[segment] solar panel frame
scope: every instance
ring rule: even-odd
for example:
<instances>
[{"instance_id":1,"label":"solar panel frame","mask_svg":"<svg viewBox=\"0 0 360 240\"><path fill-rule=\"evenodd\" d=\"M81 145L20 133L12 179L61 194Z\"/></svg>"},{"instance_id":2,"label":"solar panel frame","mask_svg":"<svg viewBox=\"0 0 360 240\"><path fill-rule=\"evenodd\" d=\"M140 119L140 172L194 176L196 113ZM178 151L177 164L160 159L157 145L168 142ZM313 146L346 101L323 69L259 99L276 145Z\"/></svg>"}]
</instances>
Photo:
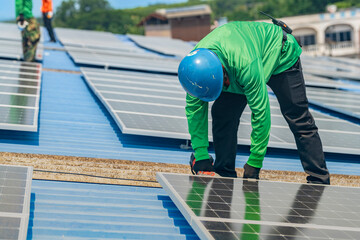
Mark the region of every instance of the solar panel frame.
<instances>
[{"instance_id":1,"label":"solar panel frame","mask_svg":"<svg viewBox=\"0 0 360 240\"><path fill-rule=\"evenodd\" d=\"M38 129L38 123L40 100L42 65L38 63L21 62L5 60L0 60L0 82L3 81L0 85L0 97L6 98L1 100L3 102L0 106L0 111L4 112L7 119L0 123L0 128L7 130L27 131L36 132ZM3 101L9 101L5 99L8 98L12 100L5 105ZM15 113L15 116L11 115Z\"/></svg>"},{"instance_id":2,"label":"solar panel frame","mask_svg":"<svg viewBox=\"0 0 360 240\"><path fill-rule=\"evenodd\" d=\"M156 172L158 181L191 226L201 239L244 239L232 233L245 233L248 237L252 236L256 239L300 239L315 239L315 235L319 239L357 239L360 233L360 221L354 222L360 210L360 208L352 208L360 194L359 188L349 188L334 186L276 182L261 180L251 180L216 177L197 176ZM243 229L245 225L253 226L258 225L262 228L249 231ZM221 235L217 238L210 232L229 233L226 235ZM207 228L203 225L206 221L213 224ZM237 224L238 227L234 226L230 227L229 224ZM343 205L339 204L343 199ZM269 228L264 230L264 226Z\"/></svg>"},{"instance_id":3,"label":"solar panel frame","mask_svg":"<svg viewBox=\"0 0 360 240\"><path fill-rule=\"evenodd\" d=\"M9 199L6 201L11 201L12 207L16 203L15 196L23 196L23 199L21 203L21 212L12 212L11 206L7 211L0 211L0 217L2 220L11 219L20 219L18 237L16 238L8 238L11 239L25 240L27 237L29 218L30 213L31 195L31 187L32 179L33 167L17 166L4 165L0 165L0 180L4 180L0 182L0 199ZM8 185L12 181L18 181L25 182L25 186L21 187L14 185ZM9 234L11 235L11 230L17 227L8 226L3 233L10 232ZM23 194L16 190L19 189L24 189Z\"/></svg>"}]
</instances>

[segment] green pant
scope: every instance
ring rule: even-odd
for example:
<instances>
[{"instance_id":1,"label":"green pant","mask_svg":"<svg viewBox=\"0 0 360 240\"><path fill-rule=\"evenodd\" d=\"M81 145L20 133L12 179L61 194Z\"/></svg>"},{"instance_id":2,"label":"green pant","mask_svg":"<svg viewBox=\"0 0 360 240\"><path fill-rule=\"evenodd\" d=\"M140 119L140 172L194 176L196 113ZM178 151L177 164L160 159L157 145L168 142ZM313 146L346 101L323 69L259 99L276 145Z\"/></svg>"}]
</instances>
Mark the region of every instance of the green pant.
<instances>
[{"instance_id":1,"label":"green pant","mask_svg":"<svg viewBox=\"0 0 360 240\"><path fill-rule=\"evenodd\" d=\"M22 39L23 55L24 61L31 62L35 61L37 46L38 43L40 39L40 27L38 23L35 18L30 18L25 20L29 23L28 24L27 26L22 32Z\"/></svg>"}]
</instances>

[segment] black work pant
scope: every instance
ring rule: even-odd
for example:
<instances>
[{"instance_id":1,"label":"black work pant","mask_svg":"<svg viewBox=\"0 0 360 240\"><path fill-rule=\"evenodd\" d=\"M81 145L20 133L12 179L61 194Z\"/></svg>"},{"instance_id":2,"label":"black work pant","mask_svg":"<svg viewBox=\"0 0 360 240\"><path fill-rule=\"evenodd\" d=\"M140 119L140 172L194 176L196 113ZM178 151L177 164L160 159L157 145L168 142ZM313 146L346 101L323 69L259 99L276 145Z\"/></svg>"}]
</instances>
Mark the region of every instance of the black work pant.
<instances>
[{"instance_id":1,"label":"black work pant","mask_svg":"<svg viewBox=\"0 0 360 240\"><path fill-rule=\"evenodd\" d=\"M302 165L306 173L309 174L307 181L313 183L319 183L330 184L329 173L327 169L321 141L318 133L318 129L313 118L308 109L308 101L306 95L305 86L300 59L294 66L280 74L271 76L268 84L276 96L279 102L281 111L291 130L294 136ZM247 103L245 95L222 92L220 96L214 103L211 111L213 122L212 129L216 160L214 166L216 172L222 176L232 177L236 177L235 166L235 161L237 149L237 133L241 116Z\"/></svg>"},{"instance_id":2,"label":"black work pant","mask_svg":"<svg viewBox=\"0 0 360 240\"><path fill-rule=\"evenodd\" d=\"M43 18L44 26L45 26L47 30L51 41L55 42L56 41L53 30L51 20L52 22L52 18L48 18L47 15L47 13L44 13L42 14Z\"/></svg>"}]
</instances>

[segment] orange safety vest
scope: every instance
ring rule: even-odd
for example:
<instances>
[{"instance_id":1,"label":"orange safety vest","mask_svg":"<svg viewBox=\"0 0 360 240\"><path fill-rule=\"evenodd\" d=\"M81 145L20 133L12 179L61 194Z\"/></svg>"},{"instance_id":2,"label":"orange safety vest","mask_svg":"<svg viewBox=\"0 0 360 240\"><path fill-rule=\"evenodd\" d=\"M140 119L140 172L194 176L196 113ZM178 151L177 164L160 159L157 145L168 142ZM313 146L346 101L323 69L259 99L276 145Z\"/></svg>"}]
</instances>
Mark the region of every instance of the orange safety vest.
<instances>
[{"instance_id":1,"label":"orange safety vest","mask_svg":"<svg viewBox=\"0 0 360 240\"><path fill-rule=\"evenodd\" d=\"M41 11L44 13L48 12L52 12L52 0L42 0L42 4Z\"/></svg>"}]
</instances>

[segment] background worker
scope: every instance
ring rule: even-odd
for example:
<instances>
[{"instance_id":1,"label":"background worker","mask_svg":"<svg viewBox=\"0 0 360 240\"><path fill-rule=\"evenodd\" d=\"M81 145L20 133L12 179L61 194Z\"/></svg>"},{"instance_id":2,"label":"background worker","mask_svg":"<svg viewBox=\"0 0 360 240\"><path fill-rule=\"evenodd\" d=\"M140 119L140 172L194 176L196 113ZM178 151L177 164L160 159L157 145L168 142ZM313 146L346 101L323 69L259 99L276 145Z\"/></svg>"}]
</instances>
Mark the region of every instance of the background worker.
<instances>
[{"instance_id":1,"label":"background worker","mask_svg":"<svg viewBox=\"0 0 360 240\"><path fill-rule=\"evenodd\" d=\"M53 9L52 4L52 0L42 0L42 5L41 9L43 21L48 33L50 38L50 42L56 42L56 38L55 38L52 25Z\"/></svg>"},{"instance_id":2,"label":"background worker","mask_svg":"<svg viewBox=\"0 0 360 240\"><path fill-rule=\"evenodd\" d=\"M35 61L36 52L38 43L40 39L40 28L38 23L33 16L32 11L32 0L15 0L16 14L16 20L22 35L22 39L23 55L24 61L32 62Z\"/></svg>"},{"instance_id":3,"label":"background worker","mask_svg":"<svg viewBox=\"0 0 360 240\"><path fill-rule=\"evenodd\" d=\"M281 27L273 24L254 22L231 22L215 29L205 37L196 45L195 49L182 60L179 66L178 75L180 82L187 92L186 103L186 114L193 148L196 152L192 155L191 168L196 173L215 173L227 177L236 177L235 162L237 147L237 135L240 118L244 109L248 103L251 110L251 123L252 127L250 155L247 162L244 166L244 178L258 178L266 152L270 133L270 106L266 84L272 89L279 102L282 113L294 135L303 168L308 175L307 181L311 183L330 184L329 173L327 169L321 141L313 117L309 112L300 60L301 49L292 34L286 34ZM213 139L216 159L214 165L208 152L208 102L215 100L211 110Z\"/></svg>"}]
</instances>

